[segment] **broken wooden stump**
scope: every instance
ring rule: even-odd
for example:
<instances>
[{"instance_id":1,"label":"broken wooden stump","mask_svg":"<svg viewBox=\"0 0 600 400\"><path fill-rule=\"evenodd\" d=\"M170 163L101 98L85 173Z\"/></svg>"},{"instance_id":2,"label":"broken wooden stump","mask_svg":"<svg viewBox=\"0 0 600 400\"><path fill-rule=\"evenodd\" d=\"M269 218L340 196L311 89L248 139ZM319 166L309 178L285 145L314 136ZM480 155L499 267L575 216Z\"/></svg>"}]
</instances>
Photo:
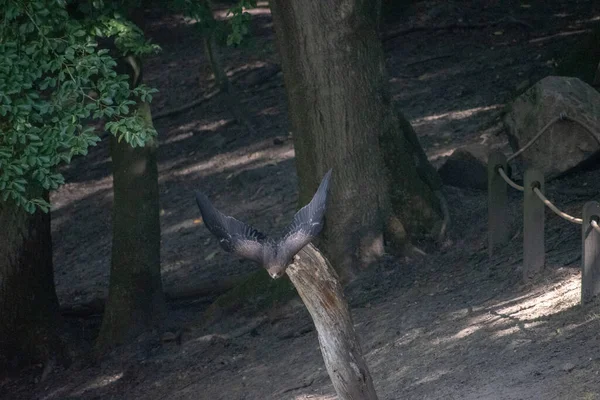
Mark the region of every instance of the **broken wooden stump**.
<instances>
[{"instance_id":1,"label":"broken wooden stump","mask_svg":"<svg viewBox=\"0 0 600 400\"><path fill-rule=\"evenodd\" d=\"M327 260L314 245L308 244L295 257L293 262L286 270L289 277L301 297L311 316L317 331L322 355L329 375L338 396L339 400L377 400L376 392L355 331L348 305L343 294L343 289L335 271Z\"/></svg>"}]
</instances>

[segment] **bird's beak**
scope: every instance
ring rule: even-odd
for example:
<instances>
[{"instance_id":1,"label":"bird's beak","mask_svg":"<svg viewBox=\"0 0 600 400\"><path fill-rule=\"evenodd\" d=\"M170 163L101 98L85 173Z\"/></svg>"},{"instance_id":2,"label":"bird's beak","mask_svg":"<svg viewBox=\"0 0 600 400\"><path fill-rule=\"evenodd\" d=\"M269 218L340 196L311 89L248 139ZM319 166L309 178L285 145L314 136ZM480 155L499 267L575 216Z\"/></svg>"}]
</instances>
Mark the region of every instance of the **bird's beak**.
<instances>
[{"instance_id":1,"label":"bird's beak","mask_svg":"<svg viewBox=\"0 0 600 400\"><path fill-rule=\"evenodd\" d=\"M271 274L270 272L270 277L271 275L272 279L276 279L280 278L283 274L282 272L272 272Z\"/></svg>"}]
</instances>

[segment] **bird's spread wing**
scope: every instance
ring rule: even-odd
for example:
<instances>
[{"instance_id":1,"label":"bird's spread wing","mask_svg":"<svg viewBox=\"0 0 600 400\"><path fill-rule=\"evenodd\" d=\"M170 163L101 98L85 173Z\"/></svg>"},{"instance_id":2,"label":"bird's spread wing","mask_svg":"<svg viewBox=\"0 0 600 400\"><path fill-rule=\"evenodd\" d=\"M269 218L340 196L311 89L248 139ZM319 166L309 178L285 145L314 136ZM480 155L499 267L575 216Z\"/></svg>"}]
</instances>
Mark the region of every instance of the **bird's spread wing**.
<instances>
[{"instance_id":1,"label":"bird's spread wing","mask_svg":"<svg viewBox=\"0 0 600 400\"><path fill-rule=\"evenodd\" d=\"M292 222L288 227L279 243L279 248L278 253L287 260L289 260L320 233L323 227L328 190L331 177L331 168L325 175L310 203L299 210L295 215Z\"/></svg>"},{"instance_id":2,"label":"bird's spread wing","mask_svg":"<svg viewBox=\"0 0 600 400\"><path fill-rule=\"evenodd\" d=\"M244 223L230 216L224 215L212 205L207 196L196 190L196 200L203 218L204 223L211 233L217 237L224 250L234 253L242 257L261 263L263 262L263 246L266 236L251 226Z\"/></svg>"}]
</instances>

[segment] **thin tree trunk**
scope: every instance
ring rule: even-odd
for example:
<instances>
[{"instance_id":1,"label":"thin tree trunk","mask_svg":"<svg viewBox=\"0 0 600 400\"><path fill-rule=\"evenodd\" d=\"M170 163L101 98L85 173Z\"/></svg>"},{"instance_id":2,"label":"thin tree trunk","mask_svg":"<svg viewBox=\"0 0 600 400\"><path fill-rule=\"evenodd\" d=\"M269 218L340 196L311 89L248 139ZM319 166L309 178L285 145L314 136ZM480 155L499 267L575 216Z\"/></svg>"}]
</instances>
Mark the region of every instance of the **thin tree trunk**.
<instances>
[{"instance_id":1,"label":"thin tree trunk","mask_svg":"<svg viewBox=\"0 0 600 400\"><path fill-rule=\"evenodd\" d=\"M255 135L256 131L250 118L247 109L239 100L222 64L219 53L219 47L215 39L215 33L213 29L205 29L203 33L203 42L205 55L208 60L218 88L224 98L228 108L238 123L244 125L251 135ZM211 19L209 25L214 27L217 23L212 12L212 4L207 0L203 0L204 4L208 12L207 17Z\"/></svg>"},{"instance_id":2,"label":"thin tree trunk","mask_svg":"<svg viewBox=\"0 0 600 400\"><path fill-rule=\"evenodd\" d=\"M287 269L287 274L300 295L312 318L317 331L322 355L327 370L333 385L340 400L377 400L373 382L354 328L349 308L343 294L343 288L334 270L326 259L313 245L309 243L296 257L294 261Z\"/></svg>"},{"instance_id":3,"label":"thin tree trunk","mask_svg":"<svg viewBox=\"0 0 600 400\"><path fill-rule=\"evenodd\" d=\"M378 259L384 252L384 240L400 251L409 244L408 235L415 237L429 234L441 216L436 190L435 176L409 124L396 110L391 98L382 46L377 34L378 3L355 0L272 0L271 6L288 99L296 156L297 171L300 183L300 203L305 204L310 199L322 176L332 166L334 170L333 185L327 213L328 220L320 247L334 263L345 280L350 279L354 271Z\"/></svg>"},{"instance_id":4,"label":"thin tree trunk","mask_svg":"<svg viewBox=\"0 0 600 400\"><path fill-rule=\"evenodd\" d=\"M55 290L53 271L50 213L39 211L32 215L8 201L0 203L0 372L8 365L13 367L23 366L37 362L45 362L63 354L63 346L58 335L58 328L60 320L58 302ZM44 196L48 201L48 193L44 192Z\"/></svg>"},{"instance_id":5,"label":"thin tree trunk","mask_svg":"<svg viewBox=\"0 0 600 400\"><path fill-rule=\"evenodd\" d=\"M160 269L160 231L157 157L158 139L148 142L145 146L134 148L123 140L119 143L115 137L111 136L110 143L113 171L113 233L111 267L109 291L99 337L96 344L97 350L101 351L130 340L147 330L159 328L166 311ZM128 57L121 60L121 68L130 72L132 88L141 81L139 60ZM138 103L137 110L143 117L148 126L152 125L150 106L146 103ZM126 63L130 63L130 69L125 68Z\"/></svg>"}]
</instances>

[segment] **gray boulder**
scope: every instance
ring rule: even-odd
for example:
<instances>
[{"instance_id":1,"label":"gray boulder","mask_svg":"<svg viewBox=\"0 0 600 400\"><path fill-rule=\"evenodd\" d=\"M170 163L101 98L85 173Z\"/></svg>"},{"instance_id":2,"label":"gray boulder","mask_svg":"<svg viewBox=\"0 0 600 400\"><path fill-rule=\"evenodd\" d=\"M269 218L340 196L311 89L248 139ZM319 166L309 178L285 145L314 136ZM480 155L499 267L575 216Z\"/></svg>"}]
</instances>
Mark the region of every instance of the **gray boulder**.
<instances>
[{"instance_id":1,"label":"gray boulder","mask_svg":"<svg viewBox=\"0 0 600 400\"><path fill-rule=\"evenodd\" d=\"M486 146L478 144L472 144L457 149L449 156L438 170L438 174L444 184L457 187L487 190L487 163L490 150Z\"/></svg>"},{"instance_id":2,"label":"gray boulder","mask_svg":"<svg viewBox=\"0 0 600 400\"><path fill-rule=\"evenodd\" d=\"M512 103L504 121L507 128L509 143L515 152L527 144L547 124L562 113L568 117L582 121L592 129L592 135L578 123L568 120L561 120L553 124L528 148L519 157L525 168L532 166L542 171L548 180L557 177L582 164L600 150L600 93L578 78L550 76L541 80L521 95Z\"/></svg>"}]
</instances>

